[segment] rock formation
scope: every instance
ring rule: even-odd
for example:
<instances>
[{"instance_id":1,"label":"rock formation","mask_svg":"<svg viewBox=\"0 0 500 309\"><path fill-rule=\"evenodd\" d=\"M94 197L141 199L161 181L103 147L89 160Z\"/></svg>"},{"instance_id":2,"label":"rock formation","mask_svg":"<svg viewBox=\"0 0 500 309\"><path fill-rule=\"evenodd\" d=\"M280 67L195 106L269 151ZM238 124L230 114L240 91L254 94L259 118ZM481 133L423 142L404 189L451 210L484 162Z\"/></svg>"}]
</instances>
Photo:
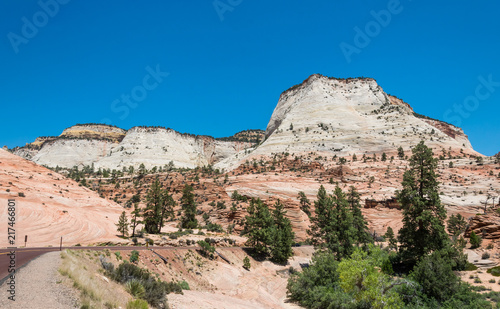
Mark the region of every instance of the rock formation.
<instances>
[{"instance_id":1,"label":"rock formation","mask_svg":"<svg viewBox=\"0 0 500 309\"><path fill-rule=\"evenodd\" d=\"M13 149L14 154L33 161L41 165L52 167L56 166L70 168L74 166L93 165L98 168L120 169L124 167L134 166L136 168L143 164L148 168L165 165L172 161L175 167L185 167L190 168L212 164L246 149L252 145L250 142L218 140L208 136L197 136L189 134L182 134L173 130L160 127L133 127L127 131L113 126L94 124L74 125L64 130L59 137L44 137L38 138L31 144ZM238 137L244 139L244 134ZM258 136L258 132L253 135Z\"/></svg>"}]
</instances>

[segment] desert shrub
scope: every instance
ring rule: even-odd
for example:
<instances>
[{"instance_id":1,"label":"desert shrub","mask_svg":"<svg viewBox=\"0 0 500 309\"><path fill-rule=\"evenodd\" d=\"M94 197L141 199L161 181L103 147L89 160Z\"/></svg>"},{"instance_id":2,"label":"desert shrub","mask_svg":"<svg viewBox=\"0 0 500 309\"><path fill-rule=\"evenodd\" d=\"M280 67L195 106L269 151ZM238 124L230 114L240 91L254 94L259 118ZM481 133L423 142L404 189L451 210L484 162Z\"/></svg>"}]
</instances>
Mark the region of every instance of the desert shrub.
<instances>
[{"instance_id":1,"label":"desert shrub","mask_svg":"<svg viewBox=\"0 0 500 309\"><path fill-rule=\"evenodd\" d=\"M121 260L122 258L121 253L119 252L115 252L115 255L118 260Z\"/></svg>"},{"instance_id":2,"label":"desert shrub","mask_svg":"<svg viewBox=\"0 0 500 309\"><path fill-rule=\"evenodd\" d=\"M482 283L481 279L477 277L477 278L474 279L474 283Z\"/></svg>"},{"instance_id":3,"label":"desert shrub","mask_svg":"<svg viewBox=\"0 0 500 309\"><path fill-rule=\"evenodd\" d=\"M491 279L490 278L489 283L494 283L497 281L495 279Z\"/></svg>"},{"instance_id":4,"label":"desert shrub","mask_svg":"<svg viewBox=\"0 0 500 309\"><path fill-rule=\"evenodd\" d=\"M477 266L473 264L468 262L466 265L465 269L463 270L468 271L474 271L478 269L478 267Z\"/></svg>"},{"instance_id":5,"label":"desert shrub","mask_svg":"<svg viewBox=\"0 0 500 309\"><path fill-rule=\"evenodd\" d=\"M187 282L183 280L184 281L181 281L178 283L182 290L190 290L190 286L189 286L188 282Z\"/></svg>"},{"instance_id":6,"label":"desert shrub","mask_svg":"<svg viewBox=\"0 0 500 309\"><path fill-rule=\"evenodd\" d=\"M132 300L127 303L126 308L127 309L148 309L149 307L147 301L140 299L135 299L137 300Z\"/></svg>"},{"instance_id":7,"label":"desert shrub","mask_svg":"<svg viewBox=\"0 0 500 309\"><path fill-rule=\"evenodd\" d=\"M496 267L491 268L487 270L487 273L489 273L494 276L500 276L500 266L496 266Z\"/></svg>"},{"instance_id":8,"label":"desert shrub","mask_svg":"<svg viewBox=\"0 0 500 309\"><path fill-rule=\"evenodd\" d=\"M221 233L225 231L224 230L222 226L218 224L214 223L208 223L205 227L206 230L210 232L217 232Z\"/></svg>"},{"instance_id":9,"label":"desert shrub","mask_svg":"<svg viewBox=\"0 0 500 309\"><path fill-rule=\"evenodd\" d=\"M127 281L125 285L126 289L126 291L136 298L143 298L145 294L145 289L144 287L139 280L135 279L130 279L132 280Z\"/></svg>"},{"instance_id":10,"label":"desert shrub","mask_svg":"<svg viewBox=\"0 0 500 309\"><path fill-rule=\"evenodd\" d=\"M114 265L106 260L102 254L99 258L102 266L105 271L112 274L114 271Z\"/></svg>"},{"instance_id":11,"label":"desert shrub","mask_svg":"<svg viewBox=\"0 0 500 309\"><path fill-rule=\"evenodd\" d=\"M213 259L215 250L215 247L211 245L207 241L201 240L197 242L199 243L197 244L201 247L200 251L202 254L203 255L211 259Z\"/></svg>"},{"instance_id":12,"label":"desert shrub","mask_svg":"<svg viewBox=\"0 0 500 309\"><path fill-rule=\"evenodd\" d=\"M490 254L488 252L484 252L482 255L482 259L486 259L490 258Z\"/></svg>"},{"instance_id":13,"label":"desert shrub","mask_svg":"<svg viewBox=\"0 0 500 309\"><path fill-rule=\"evenodd\" d=\"M493 250L494 246L491 242L490 244L487 244L489 245L485 248L491 250L492 248Z\"/></svg>"},{"instance_id":14,"label":"desert shrub","mask_svg":"<svg viewBox=\"0 0 500 309\"><path fill-rule=\"evenodd\" d=\"M470 235L470 243L472 248L477 248L481 245L482 241L481 237L477 235L473 230Z\"/></svg>"},{"instance_id":15,"label":"desert shrub","mask_svg":"<svg viewBox=\"0 0 500 309\"><path fill-rule=\"evenodd\" d=\"M133 237L132 240L133 244L136 245L138 244L138 241L137 237Z\"/></svg>"},{"instance_id":16,"label":"desert shrub","mask_svg":"<svg viewBox=\"0 0 500 309\"><path fill-rule=\"evenodd\" d=\"M182 294L182 288L178 283L172 282L164 282L156 279L147 271L133 264L125 262L118 266L111 276L113 280L123 284L127 284L127 282L134 281L138 282L144 287L144 295L143 297L151 306L161 308L166 306L166 295L170 293L175 293Z\"/></svg>"},{"instance_id":17,"label":"desert shrub","mask_svg":"<svg viewBox=\"0 0 500 309\"><path fill-rule=\"evenodd\" d=\"M247 270L250 270L251 266L250 261L247 255L243 260L243 268Z\"/></svg>"},{"instance_id":18,"label":"desert shrub","mask_svg":"<svg viewBox=\"0 0 500 309\"><path fill-rule=\"evenodd\" d=\"M131 253L130 260L131 263L134 263L138 261L139 257L139 252L135 250L134 249Z\"/></svg>"}]
</instances>

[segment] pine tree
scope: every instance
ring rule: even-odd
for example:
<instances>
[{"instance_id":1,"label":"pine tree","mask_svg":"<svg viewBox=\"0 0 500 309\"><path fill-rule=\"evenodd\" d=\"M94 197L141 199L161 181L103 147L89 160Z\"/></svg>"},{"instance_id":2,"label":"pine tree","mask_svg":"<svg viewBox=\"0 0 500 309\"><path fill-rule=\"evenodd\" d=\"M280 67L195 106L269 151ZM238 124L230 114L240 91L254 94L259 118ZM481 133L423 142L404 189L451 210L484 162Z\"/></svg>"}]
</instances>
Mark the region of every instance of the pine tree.
<instances>
[{"instance_id":1,"label":"pine tree","mask_svg":"<svg viewBox=\"0 0 500 309\"><path fill-rule=\"evenodd\" d=\"M126 235L128 235L128 225L126 213L127 212L123 211L119 218L119 220L117 224L116 223L117 229L117 231L121 233L123 237Z\"/></svg>"},{"instance_id":2,"label":"pine tree","mask_svg":"<svg viewBox=\"0 0 500 309\"><path fill-rule=\"evenodd\" d=\"M246 245L253 247L257 254L269 255L269 245L273 239L273 233L274 221L269 210L268 206L263 203L260 199L256 200L252 199L248 208L247 207L248 214L245 219L244 233L247 234L247 240Z\"/></svg>"},{"instance_id":3,"label":"pine tree","mask_svg":"<svg viewBox=\"0 0 500 309\"><path fill-rule=\"evenodd\" d=\"M298 193L298 197L300 204L300 209L309 217L311 216L310 207L310 202L303 191L301 191Z\"/></svg>"},{"instance_id":4,"label":"pine tree","mask_svg":"<svg viewBox=\"0 0 500 309\"><path fill-rule=\"evenodd\" d=\"M345 257L349 257L352 253L354 249L353 245L355 242L355 237L356 231L353 224L353 216L348 203L345 195L341 188L337 186L334 191L333 198L333 204L335 213L337 216L337 223L336 227L339 241L338 244L331 244L331 246L337 250L331 250L337 255L337 259L340 260Z\"/></svg>"},{"instance_id":5,"label":"pine tree","mask_svg":"<svg viewBox=\"0 0 500 309\"><path fill-rule=\"evenodd\" d=\"M425 145L422 140L416 147L412 149L412 155L410 159L410 166L403 176L403 190L397 193L397 199L401 203L403 215L403 226L399 232L399 237L400 249L403 259L408 262L413 263L429 252L439 250L445 247L449 241L447 233L445 232L444 221L446 218L446 210L440 201L438 187L437 175L435 171L437 167L437 161L433 157L432 150Z\"/></svg>"},{"instance_id":6,"label":"pine tree","mask_svg":"<svg viewBox=\"0 0 500 309\"><path fill-rule=\"evenodd\" d=\"M456 236L464 232L467 226L467 223L464 217L459 214L455 215L454 214L449 217L448 222L447 230L451 235Z\"/></svg>"},{"instance_id":7,"label":"pine tree","mask_svg":"<svg viewBox=\"0 0 500 309\"><path fill-rule=\"evenodd\" d=\"M338 241L338 236L333 228L337 223L337 219L333 214L333 207L331 198L327 194L325 188L321 185L317 194L317 200L314 202L315 206L315 214L310 218L311 224L307 232L311 237L311 241L315 248L328 248L330 244Z\"/></svg>"},{"instance_id":8,"label":"pine tree","mask_svg":"<svg viewBox=\"0 0 500 309\"><path fill-rule=\"evenodd\" d=\"M368 243L373 242L369 232L367 222L361 211L360 196L354 186L350 186L349 190L347 194L347 201L351 210L353 219L353 226L355 231L354 238L355 243L365 245Z\"/></svg>"},{"instance_id":9,"label":"pine tree","mask_svg":"<svg viewBox=\"0 0 500 309\"><path fill-rule=\"evenodd\" d=\"M284 209L284 205L278 200L275 205L275 209L273 211L274 226L271 231L272 231L272 242L268 245L270 245L270 252L271 258L274 262L282 264L287 262L288 259L293 255L292 246L295 235L292 229L291 221L285 216L286 212Z\"/></svg>"},{"instance_id":10,"label":"pine tree","mask_svg":"<svg viewBox=\"0 0 500 309\"><path fill-rule=\"evenodd\" d=\"M132 237L135 237L135 230L138 225L142 223L139 219L141 215L141 210L138 205L138 203L135 203L134 206L134 211L132 212L132 216L130 226L132 229Z\"/></svg>"},{"instance_id":11,"label":"pine tree","mask_svg":"<svg viewBox=\"0 0 500 309\"><path fill-rule=\"evenodd\" d=\"M165 190L163 193L163 199L161 207L161 212L159 224L158 229L159 233L161 233L161 228L162 228L164 224L164 220L172 220L175 218L173 206L174 208L177 204L171 195Z\"/></svg>"},{"instance_id":12,"label":"pine tree","mask_svg":"<svg viewBox=\"0 0 500 309\"><path fill-rule=\"evenodd\" d=\"M389 226L384 236L388 244L389 249L393 249L397 251L397 241L394 234L393 229Z\"/></svg>"},{"instance_id":13,"label":"pine tree","mask_svg":"<svg viewBox=\"0 0 500 309\"><path fill-rule=\"evenodd\" d=\"M340 187L336 186L333 196L328 196L325 189L322 185L318 191L317 200L315 203L315 216L311 216L311 224L310 228L307 232L311 236L311 240L315 247L320 249L325 248L334 253L337 260L350 255L353 250L353 244L355 243L356 231L354 227L353 216L346 198Z\"/></svg>"},{"instance_id":14,"label":"pine tree","mask_svg":"<svg viewBox=\"0 0 500 309\"><path fill-rule=\"evenodd\" d=\"M161 220L161 211L165 202L164 199L165 192L162 190L161 185L157 178L151 185L148 191L146 198L146 207L143 213L144 226L147 233L155 234L160 232L159 228Z\"/></svg>"},{"instance_id":15,"label":"pine tree","mask_svg":"<svg viewBox=\"0 0 500 309\"><path fill-rule=\"evenodd\" d=\"M197 207L194 198L193 187L187 184L186 184L183 190L183 194L181 198L181 206L183 211L183 215L181 219L181 228L192 229L198 227L198 222L196 218Z\"/></svg>"}]
</instances>

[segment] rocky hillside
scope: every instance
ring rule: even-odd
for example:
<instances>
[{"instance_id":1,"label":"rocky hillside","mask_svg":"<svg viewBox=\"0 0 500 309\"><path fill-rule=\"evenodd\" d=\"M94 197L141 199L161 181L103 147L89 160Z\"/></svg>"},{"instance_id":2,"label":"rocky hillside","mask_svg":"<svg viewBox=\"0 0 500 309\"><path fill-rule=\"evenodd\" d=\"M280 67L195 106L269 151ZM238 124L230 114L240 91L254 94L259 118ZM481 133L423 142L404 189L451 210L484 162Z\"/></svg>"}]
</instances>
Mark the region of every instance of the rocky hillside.
<instances>
[{"instance_id":1,"label":"rocky hillside","mask_svg":"<svg viewBox=\"0 0 500 309\"><path fill-rule=\"evenodd\" d=\"M103 199L95 192L59 174L0 149L0 204L7 205L7 199L15 199L18 206L16 213L17 219L15 228L17 235L28 235L28 245L35 246L58 246L60 238L63 235L63 245L88 244L104 241L120 241L116 236L116 223L123 207L109 200ZM7 211L0 213L0 222L7 222ZM0 239L0 247L7 247L7 237ZM7 224L3 224L0 231L7 235Z\"/></svg>"},{"instance_id":2,"label":"rocky hillside","mask_svg":"<svg viewBox=\"0 0 500 309\"><path fill-rule=\"evenodd\" d=\"M259 129L256 129L252 130L247 130L239 132L232 136L228 137L217 138L217 140L228 141L250 142L251 143L258 144L263 139L265 131Z\"/></svg>"},{"instance_id":3,"label":"rocky hillside","mask_svg":"<svg viewBox=\"0 0 500 309\"><path fill-rule=\"evenodd\" d=\"M208 136L197 136L189 134L182 134L171 129L160 127L133 127L127 131L116 127L97 124L74 125L64 130L59 137L44 137L38 138L31 144L13 149L13 153L36 163L52 167L56 166L70 168L74 166L93 165L97 167L116 169L132 166L136 168L143 164L148 168L156 166L163 166L171 162L177 167L185 167L190 168L212 164L231 156L251 146L251 142L239 141L237 137L230 141L217 140ZM241 135L241 141L245 135Z\"/></svg>"},{"instance_id":4,"label":"rocky hillside","mask_svg":"<svg viewBox=\"0 0 500 309\"><path fill-rule=\"evenodd\" d=\"M407 149L423 140L434 148L442 147L457 150L472 150L471 144L461 129L437 120L416 114L408 104L397 98L386 94L373 78L339 79L330 78L319 75L312 75L301 84L286 91L282 94L266 129L266 140L258 149L258 153L287 152L327 151L343 155L358 153L394 152L400 145Z\"/></svg>"}]
</instances>

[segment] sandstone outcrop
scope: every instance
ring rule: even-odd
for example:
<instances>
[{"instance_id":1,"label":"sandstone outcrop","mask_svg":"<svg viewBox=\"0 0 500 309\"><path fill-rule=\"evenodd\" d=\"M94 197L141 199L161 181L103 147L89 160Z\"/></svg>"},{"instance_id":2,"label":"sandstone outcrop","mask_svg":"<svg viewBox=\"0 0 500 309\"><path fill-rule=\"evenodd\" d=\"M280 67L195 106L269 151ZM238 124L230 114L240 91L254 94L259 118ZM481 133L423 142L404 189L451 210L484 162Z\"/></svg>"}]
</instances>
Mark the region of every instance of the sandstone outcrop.
<instances>
[{"instance_id":1,"label":"sandstone outcrop","mask_svg":"<svg viewBox=\"0 0 500 309\"><path fill-rule=\"evenodd\" d=\"M382 153L395 154L398 147L402 146L406 151L423 140L431 147L437 149L451 149L452 153L466 152L475 154L467 137L461 129L449 124L415 113L409 104L396 97L386 94L373 78L359 78L337 79L316 74L311 76L302 83L291 88L282 93L265 131L265 140L255 150L245 157L228 159L219 163L220 167L233 168L245 160L255 156L270 155L277 153L289 153L293 155L310 152L327 153L341 157L366 154Z\"/></svg>"},{"instance_id":2,"label":"sandstone outcrop","mask_svg":"<svg viewBox=\"0 0 500 309\"><path fill-rule=\"evenodd\" d=\"M190 134L182 134L171 129L160 127L134 127L126 131L112 126L96 124L74 125L64 130L60 136L38 138L31 144L13 149L13 153L41 165L70 168L74 166L92 165L96 168L120 169L131 166L136 168L143 164L148 168L167 165L172 161L175 167L191 168L213 164L244 150L253 144L237 140L250 136L249 138L259 138L258 130L250 135L241 134L235 141L218 140L208 136L198 136Z\"/></svg>"},{"instance_id":3,"label":"sandstone outcrop","mask_svg":"<svg viewBox=\"0 0 500 309\"><path fill-rule=\"evenodd\" d=\"M492 214L487 214L485 215L476 215L469 220L469 225L465 233L465 237L470 237L471 232L474 231L478 235L485 239L500 239L500 217Z\"/></svg>"},{"instance_id":4,"label":"sandstone outcrop","mask_svg":"<svg viewBox=\"0 0 500 309\"><path fill-rule=\"evenodd\" d=\"M88 244L109 241L119 242L120 240L116 235L116 223L123 207L111 201L99 197L99 194L85 187L79 185L74 181L43 167L14 155L4 150L0 150L0 204L7 205L7 199L14 199L17 205L16 214L17 219L15 227L18 238L28 235L28 246L59 246L60 237L63 237L63 245ZM7 223L7 211L0 213L0 221ZM7 237L0 239L0 247L7 247ZM7 224L3 224L0 231L7 236ZM19 241L18 246L22 245Z\"/></svg>"}]
</instances>

